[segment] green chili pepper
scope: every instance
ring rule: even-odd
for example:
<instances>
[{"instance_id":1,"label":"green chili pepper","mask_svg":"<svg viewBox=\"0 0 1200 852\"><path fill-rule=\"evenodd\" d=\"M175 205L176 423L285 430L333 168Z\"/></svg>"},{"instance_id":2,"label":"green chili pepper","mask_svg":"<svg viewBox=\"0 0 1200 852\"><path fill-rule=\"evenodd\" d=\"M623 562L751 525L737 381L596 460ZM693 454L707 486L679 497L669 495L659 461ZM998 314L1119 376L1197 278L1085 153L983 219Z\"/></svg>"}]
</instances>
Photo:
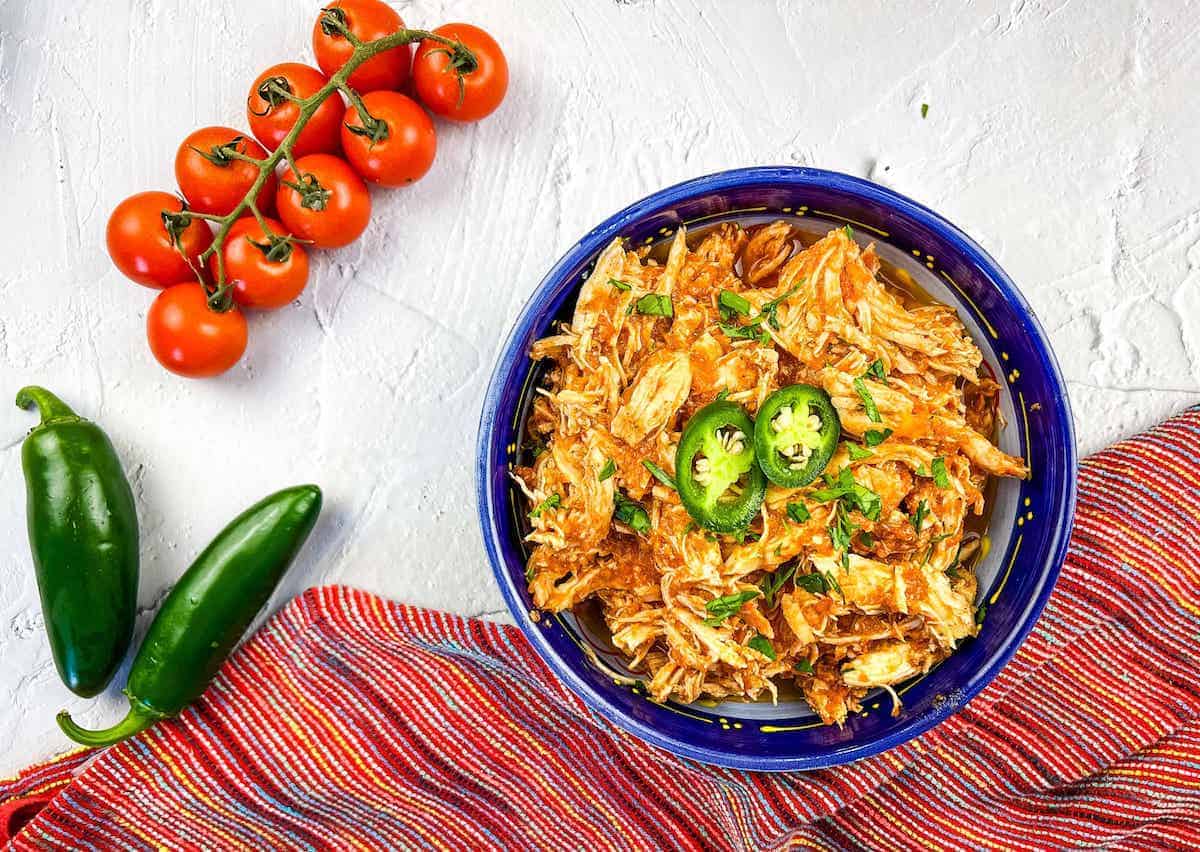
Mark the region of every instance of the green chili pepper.
<instances>
[{"instance_id":1,"label":"green chili pepper","mask_svg":"<svg viewBox=\"0 0 1200 852\"><path fill-rule=\"evenodd\" d=\"M98 426L78 416L54 395L40 387L24 387L16 396L16 405L27 410L36 405L42 422L31 430L22 447L22 461L27 487L27 524L38 587L53 658L61 679L70 690L83 697L94 696L104 688L118 668L130 644L136 615L139 562L138 529L133 495L111 442Z\"/></svg>"},{"instance_id":2,"label":"green chili pepper","mask_svg":"<svg viewBox=\"0 0 1200 852\"><path fill-rule=\"evenodd\" d=\"M131 706L126 718L107 730L91 731L79 728L65 711L58 715L59 726L74 742L93 747L110 745L146 729L160 719L175 716L203 693L223 662L263 606L311 532L322 506L321 490L313 484L278 491L248 509L227 526L200 555L167 596L135 658L125 691Z\"/></svg>"},{"instance_id":3,"label":"green chili pepper","mask_svg":"<svg viewBox=\"0 0 1200 852\"><path fill-rule=\"evenodd\" d=\"M766 492L766 480L756 461L753 441L754 423L739 405L724 400L711 403L698 411L687 423L678 446L676 456L676 485L683 506L701 527L718 532L732 532L746 528L759 511Z\"/></svg>"},{"instance_id":4,"label":"green chili pepper","mask_svg":"<svg viewBox=\"0 0 1200 852\"><path fill-rule=\"evenodd\" d=\"M795 384L778 390L767 398L759 410L755 426L754 441L759 464L769 480L782 487L795 488L809 484L825 469L837 445L841 430L840 419L827 393L814 385ZM817 418L815 425L809 418Z\"/></svg>"}]
</instances>

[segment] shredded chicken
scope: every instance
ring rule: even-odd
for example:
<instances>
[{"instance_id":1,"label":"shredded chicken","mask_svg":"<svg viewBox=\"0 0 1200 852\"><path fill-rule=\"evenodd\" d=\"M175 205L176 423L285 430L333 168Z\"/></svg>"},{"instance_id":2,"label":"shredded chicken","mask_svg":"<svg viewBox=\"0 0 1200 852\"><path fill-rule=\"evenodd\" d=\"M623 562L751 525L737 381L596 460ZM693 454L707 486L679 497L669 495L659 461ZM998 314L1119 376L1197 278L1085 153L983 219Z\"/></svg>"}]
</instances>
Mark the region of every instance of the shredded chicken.
<instances>
[{"instance_id":1,"label":"shredded chicken","mask_svg":"<svg viewBox=\"0 0 1200 852\"><path fill-rule=\"evenodd\" d=\"M975 633L975 578L968 565L979 535L965 535L968 516L982 516L987 476L1027 476L1024 460L1002 453L990 438L999 424L996 383L980 372L983 357L950 307L922 302L882 278L874 246L862 248L841 228L805 248L786 221L744 229L730 222L710 230L693 250L680 227L662 264L614 242L602 252L582 288L572 320L533 346L533 356L554 361L529 417L527 432L545 451L512 473L529 502L529 586L537 607L565 611L592 597L599 600L615 646L646 676L648 692L655 700L774 697L791 680L825 723L842 724L872 688L888 689L927 671ZM842 422L842 442L825 471L829 480L846 475L878 501L876 511L823 495L824 479L798 490L770 486L760 515L745 535L714 535L697 528L673 490L653 475L652 466L672 476L675 450L688 417L721 394L753 414L771 392L796 382L817 385L829 394ZM740 318L719 307L722 289L744 298L751 311ZM657 310L641 309L648 294Z\"/></svg>"}]
</instances>

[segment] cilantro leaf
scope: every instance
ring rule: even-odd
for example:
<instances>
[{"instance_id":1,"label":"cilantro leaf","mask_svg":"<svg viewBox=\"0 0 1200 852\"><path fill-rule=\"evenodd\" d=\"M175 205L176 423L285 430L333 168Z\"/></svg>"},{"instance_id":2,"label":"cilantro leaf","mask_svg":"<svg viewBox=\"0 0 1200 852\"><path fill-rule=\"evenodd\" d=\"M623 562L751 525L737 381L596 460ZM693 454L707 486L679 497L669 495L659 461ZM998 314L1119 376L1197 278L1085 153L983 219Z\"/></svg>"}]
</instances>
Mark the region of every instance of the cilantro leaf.
<instances>
[{"instance_id":1,"label":"cilantro leaf","mask_svg":"<svg viewBox=\"0 0 1200 852\"><path fill-rule=\"evenodd\" d=\"M648 293L637 300L635 306L637 313L649 316L673 317L673 304L669 295Z\"/></svg>"},{"instance_id":2,"label":"cilantro leaf","mask_svg":"<svg viewBox=\"0 0 1200 852\"><path fill-rule=\"evenodd\" d=\"M811 498L820 502L827 502L838 500L848 504L848 508L857 510L870 520L877 521L881 515L882 502L880 496L866 487L855 482L850 468L846 467L839 472L837 479L827 480L828 487L809 493Z\"/></svg>"},{"instance_id":3,"label":"cilantro leaf","mask_svg":"<svg viewBox=\"0 0 1200 852\"><path fill-rule=\"evenodd\" d=\"M872 451L853 443L847 443L847 449L851 460L854 461L865 459L875 455Z\"/></svg>"},{"instance_id":4,"label":"cilantro leaf","mask_svg":"<svg viewBox=\"0 0 1200 852\"><path fill-rule=\"evenodd\" d=\"M814 673L814 669L810 661L806 659L798 660L794 665L794 669L799 672L810 675Z\"/></svg>"},{"instance_id":5,"label":"cilantro leaf","mask_svg":"<svg viewBox=\"0 0 1200 852\"><path fill-rule=\"evenodd\" d=\"M747 339L748 340L759 340L761 343L765 332L761 331L756 325L739 325L723 322L718 322L718 328L731 340ZM768 343L770 338L766 335Z\"/></svg>"},{"instance_id":6,"label":"cilantro leaf","mask_svg":"<svg viewBox=\"0 0 1200 852\"><path fill-rule=\"evenodd\" d=\"M789 502L786 507L787 515L792 521L799 524L806 522L811 519L811 514L804 503Z\"/></svg>"},{"instance_id":7,"label":"cilantro leaf","mask_svg":"<svg viewBox=\"0 0 1200 852\"><path fill-rule=\"evenodd\" d=\"M864 433L864 442L867 447L876 447L882 443L893 434L893 429L885 429L883 430L869 430Z\"/></svg>"},{"instance_id":8,"label":"cilantro leaf","mask_svg":"<svg viewBox=\"0 0 1200 852\"><path fill-rule=\"evenodd\" d=\"M624 281L613 278L609 278L608 283L621 292L627 292L632 289L632 285Z\"/></svg>"},{"instance_id":9,"label":"cilantro leaf","mask_svg":"<svg viewBox=\"0 0 1200 852\"><path fill-rule=\"evenodd\" d=\"M742 296L727 289L721 289L718 299L719 307L733 314L744 317L749 315L751 307L750 302Z\"/></svg>"},{"instance_id":10,"label":"cilantro leaf","mask_svg":"<svg viewBox=\"0 0 1200 852\"><path fill-rule=\"evenodd\" d=\"M662 483L673 490L677 490L677 486L674 479L660 467L652 461L648 460L643 460L642 464L652 475Z\"/></svg>"},{"instance_id":11,"label":"cilantro leaf","mask_svg":"<svg viewBox=\"0 0 1200 852\"><path fill-rule=\"evenodd\" d=\"M774 608L777 593L795 573L797 564L793 561L779 567L772 573L764 575L760 583L760 588L768 609Z\"/></svg>"},{"instance_id":12,"label":"cilantro leaf","mask_svg":"<svg viewBox=\"0 0 1200 852\"><path fill-rule=\"evenodd\" d=\"M540 503L540 504L528 513L531 519L539 517L543 512L560 507L562 503L562 499L561 495L557 493L553 493Z\"/></svg>"},{"instance_id":13,"label":"cilantro leaf","mask_svg":"<svg viewBox=\"0 0 1200 852\"><path fill-rule=\"evenodd\" d=\"M919 503L916 512L911 520L914 530L918 533L920 532L925 519L929 514L927 501L923 499Z\"/></svg>"},{"instance_id":14,"label":"cilantro leaf","mask_svg":"<svg viewBox=\"0 0 1200 852\"><path fill-rule=\"evenodd\" d=\"M861 401L868 418L871 422L878 423L882 420L875 402L862 377L859 377L853 380L853 386Z\"/></svg>"},{"instance_id":15,"label":"cilantro leaf","mask_svg":"<svg viewBox=\"0 0 1200 852\"><path fill-rule=\"evenodd\" d=\"M716 598L706 603L706 611L710 614L703 622L709 626L717 626L724 622L727 618L737 613L741 608L743 604L759 596L761 592L757 589L747 590Z\"/></svg>"},{"instance_id":16,"label":"cilantro leaf","mask_svg":"<svg viewBox=\"0 0 1200 852\"><path fill-rule=\"evenodd\" d=\"M612 458L608 458L598 475L598 481L604 481L613 476L616 471L616 466L614 461Z\"/></svg>"},{"instance_id":17,"label":"cilantro leaf","mask_svg":"<svg viewBox=\"0 0 1200 852\"><path fill-rule=\"evenodd\" d=\"M944 457L937 457L932 460L931 467L932 476L937 487L942 488L950 488L950 483L945 463Z\"/></svg>"},{"instance_id":18,"label":"cilantro leaf","mask_svg":"<svg viewBox=\"0 0 1200 852\"><path fill-rule=\"evenodd\" d=\"M618 491L614 495L614 509L613 518L625 524L639 534L645 534L650 531L651 525L648 513L640 504L628 498Z\"/></svg>"},{"instance_id":19,"label":"cilantro leaf","mask_svg":"<svg viewBox=\"0 0 1200 852\"><path fill-rule=\"evenodd\" d=\"M758 652L773 661L778 657L773 646L769 639L761 634L757 634L748 641L748 647Z\"/></svg>"},{"instance_id":20,"label":"cilantro leaf","mask_svg":"<svg viewBox=\"0 0 1200 852\"><path fill-rule=\"evenodd\" d=\"M884 365L881 359L875 359L869 366L864 376L874 379L886 385L888 384Z\"/></svg>"}]
</instances>

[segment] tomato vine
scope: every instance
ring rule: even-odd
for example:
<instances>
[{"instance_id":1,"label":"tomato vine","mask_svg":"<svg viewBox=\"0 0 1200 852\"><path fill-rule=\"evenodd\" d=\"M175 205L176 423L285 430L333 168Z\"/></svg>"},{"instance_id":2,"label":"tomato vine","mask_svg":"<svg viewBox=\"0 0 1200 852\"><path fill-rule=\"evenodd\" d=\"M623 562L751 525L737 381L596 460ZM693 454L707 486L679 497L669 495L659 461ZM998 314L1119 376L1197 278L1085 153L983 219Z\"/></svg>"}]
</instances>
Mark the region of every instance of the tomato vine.
<instances>
[{"instance_id":1,"label":"tomato vine","mask_svg":"<svg viewBox=\"0 0 1200 852\"><path fill-rule=\"evenodd\" d=\"M259 95L268 103L295 102L299 116L276 149L263 158L251 157L232 146L222 149L222 156L249 162L258 169L258 176L239 203L226 214L220 215L187 209L177 212L163 212L169 234L184 230L192 219L203 219L216 225L212 242L198 257L196 263L188 262L205 290L209 307L218 312L229 310L233 306L231 286L225 275L223 248L235 222L247 212L253 215L265 235L272 242L285 239L285 235L275 234L255 200L274 173L280 162L285 162L300 184L304 184L306 175L297 167L293 151L294 143L319 107L336 92L342 93L356 109L364 128L373 130L377 125L360 96L347 82L352 73L366 61L387 50L421 41L437 42L451 54L454 71L460 77L477 69L477 60L472 51L460 42L426 30L404 28L375 40L363 41L351 32L340 9L331 8L322 10L320 24L327 33L337 32L353 46L353 52L347 61L319 90L307 97L297 98L280 79L268 79L260 86ZM210 258L215 258L215 281L207 281L203 271Z\"/></svg>"}]
</instances>

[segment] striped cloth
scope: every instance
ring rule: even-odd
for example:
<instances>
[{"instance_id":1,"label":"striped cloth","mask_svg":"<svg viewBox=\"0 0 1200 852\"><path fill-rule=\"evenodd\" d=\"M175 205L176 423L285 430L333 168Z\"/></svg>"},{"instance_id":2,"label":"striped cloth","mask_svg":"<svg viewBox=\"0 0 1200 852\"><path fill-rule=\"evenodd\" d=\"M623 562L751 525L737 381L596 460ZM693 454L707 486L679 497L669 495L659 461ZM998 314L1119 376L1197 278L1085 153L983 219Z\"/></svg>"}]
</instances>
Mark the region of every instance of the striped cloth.
<instances>
[{"instance_id":1,"label":"striped cloth","mask_svg":"<svg viewBox=\"0 0 1200 852\"><path fill-rule=\"evenodd\" d=\"M591 713L557 682L515 629L416 609L343 587L314 588L288 605L241 649L199 704L174 720L105 752L75 776L84 755L79 752L0 784L0 800L54 796L14 840L14 848L438 848L733 849L766 848L1200 848L1200 546L1200 408L1085 462L1077 522L1067 565L1036 631L992 685L956 715L915 742L848 767L802 774L770 775L707 768L641 744Z\"/></svg>"}]
</instances>

